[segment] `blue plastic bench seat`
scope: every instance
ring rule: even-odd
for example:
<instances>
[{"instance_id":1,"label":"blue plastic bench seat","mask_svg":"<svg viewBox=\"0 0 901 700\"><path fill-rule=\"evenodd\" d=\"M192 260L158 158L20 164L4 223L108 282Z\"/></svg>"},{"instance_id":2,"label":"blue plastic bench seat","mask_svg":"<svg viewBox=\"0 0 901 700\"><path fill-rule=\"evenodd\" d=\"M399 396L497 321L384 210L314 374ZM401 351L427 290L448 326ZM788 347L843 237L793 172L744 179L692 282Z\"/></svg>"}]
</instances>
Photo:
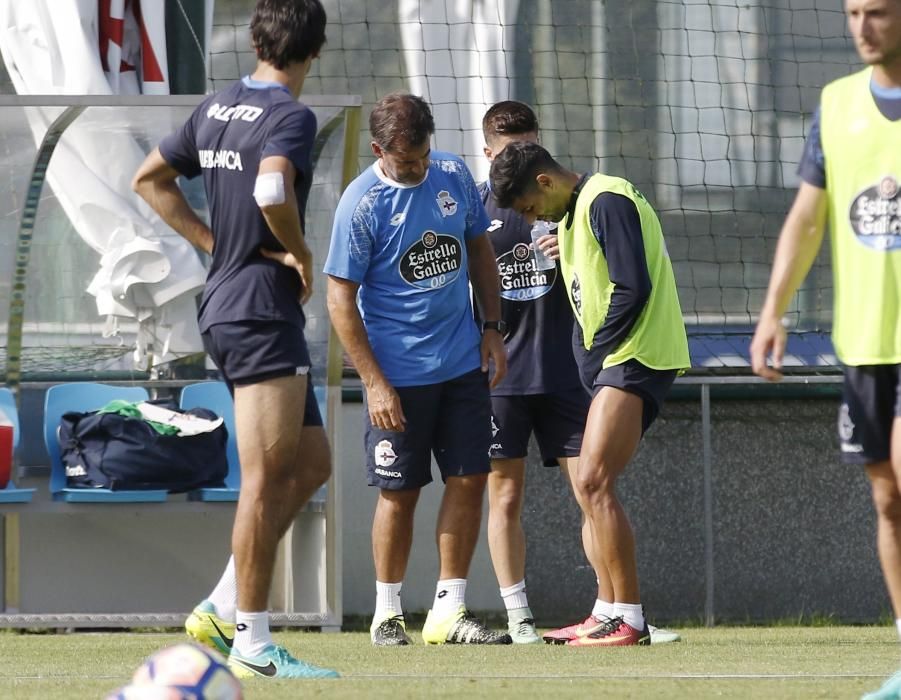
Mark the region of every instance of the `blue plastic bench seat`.
<instances>
[{"instance_id":1,"label":"blue plastic bench seat","mask_svg":"<svg viewBox=\"0 0 901 700\"><path fill-rule=\"evenodd\" d=\"M229 469L224 488L203 488L189 493L189 500L220 502L238 501L241 480L240 465L237 448L233 399L225 383L220 381L206 381L187 385L182 390L179 403L183 410L200 407L207 408L223 418L228 432L227 455ZM324 388L316 386L314 390L323 419L326 417L325 392ZM324 500L325 496L324 486L314 495L312 500Z\"/></svg>"},{"instance_id":2,"label":"blue plastic bench seat","mask_svg":"<svg viewBox=\"0 0 901 700\"><path fill-rule=\"evenodd\" d=\"M86 412L99 409L111 400L120 399L137 402L149 399L146 388L118 386L89 382L70 382L50 387L46 392L44 418L44 439L51 465L50 489L53 500L75 503L133 503L166 502L167 490L113 490L102 488L68 488L57 435L60 419L63 414L72 411Z\"/></svg>"}]
</instances>

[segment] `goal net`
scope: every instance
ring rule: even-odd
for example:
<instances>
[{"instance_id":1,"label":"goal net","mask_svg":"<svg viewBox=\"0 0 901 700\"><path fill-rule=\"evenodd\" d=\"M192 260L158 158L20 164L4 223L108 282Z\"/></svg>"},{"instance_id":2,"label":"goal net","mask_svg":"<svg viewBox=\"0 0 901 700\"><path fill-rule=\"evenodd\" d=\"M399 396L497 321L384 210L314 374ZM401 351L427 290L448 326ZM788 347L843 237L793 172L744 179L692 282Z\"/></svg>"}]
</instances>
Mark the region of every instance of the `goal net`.
<instances>
[{"instance_id":1,"label":"goal net","mask_svg":"<svg viewBox=\"0 0 901 700\"><path fill-rule=\"evenodd\" d=\"M405 89L424 95L434 108L437 130L434 146L462 154L478 178L487 176L479 121L486 108L500 99L518 99L533 105L540 119L542 143L567 165L578 171L601 171L629 179L650 199L661 218L697 365L726 369L747 366L747 347L765 292L776 238L799 181L795 172L821 87L830 80L855 70L858 60L848 37L841 0L506 0L398 0L376 3L324 0L329 19L328 43L307 81L305 92L360 94L366 107L390 90ZM824 252L790 307L790 364L828 367L836 363L827 337L831 326L831 276ZM250 0L217 0L209 77L215 86L248 71L254 63L247 30ZM369 163L365 125L360 137L361 166Z\"/></svg>"}]
</instances>

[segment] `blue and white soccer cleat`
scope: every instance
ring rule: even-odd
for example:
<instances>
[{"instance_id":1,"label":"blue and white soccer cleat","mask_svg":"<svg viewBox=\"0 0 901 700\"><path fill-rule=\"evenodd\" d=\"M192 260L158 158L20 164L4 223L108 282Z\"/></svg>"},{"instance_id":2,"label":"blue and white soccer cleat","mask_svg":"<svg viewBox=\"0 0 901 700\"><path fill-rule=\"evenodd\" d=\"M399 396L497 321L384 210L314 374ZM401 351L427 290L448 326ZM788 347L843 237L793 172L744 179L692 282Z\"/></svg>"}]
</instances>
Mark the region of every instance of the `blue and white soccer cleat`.
<instances>
[{"instance_id":1,"label":"blue and white soccer cleat","mask_svg":"<svg viewBox=\"0 0 901 700\"><path fill-rule=\"evenodd\" d=\"M884 683L878 690L865 694L860 700L901 700L901 671L899 671L884 682Z\"/></svg>"},{"instance_id":2,"label":"blue and white soccer cleat","mask_svg":"<svg viewBox=\"0 0 901 700\"><path fill-rule=\"evenodd\" d=\"M253 657L246 657L233 650L228 659L228 667L240 680L258 677L291 678L296 679L321 679L338 678L339 674L333 670L323 668L295 659L284 647L277 645L268 645L261 654Z\"/></svg>"},{"instance_id":3,"label":"blue and white soccer cleat","mask_svg":"<svg viewBox=\"0 0 901 700\"><path fill-rule=\"evenodd\" d=\"M535 626L534 618L529 607L517 609L508 611L508 633L514 644L532 644L541 642L541 638L537 633Z\"/></svg>"},{"instance_id":4,"label":"blue and white soccer cleat","mask_svg":"<svg viewBox=\"0 0 901 700\"><path fill-rule=\"evenodd\" d=\"M674 631L656 627L648 623L648 628L650 632L651 645L660 644L674 643L681 641L681 635Z\"/></svg>"}]
</instances>

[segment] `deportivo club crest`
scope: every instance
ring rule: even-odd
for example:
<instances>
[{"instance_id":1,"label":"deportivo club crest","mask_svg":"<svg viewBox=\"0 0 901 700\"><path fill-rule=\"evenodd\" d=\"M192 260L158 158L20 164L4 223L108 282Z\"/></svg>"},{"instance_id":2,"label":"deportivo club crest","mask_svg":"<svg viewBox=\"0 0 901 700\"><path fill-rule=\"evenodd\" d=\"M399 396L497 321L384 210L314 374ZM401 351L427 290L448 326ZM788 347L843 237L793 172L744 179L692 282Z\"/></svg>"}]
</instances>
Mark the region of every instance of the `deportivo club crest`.
<instances>
[{"instance_id":1,"label":"deportivo club crest","mask_svg":"<svg viewBox=\"0 0 901 700\"><path fill-rule=\"evenodd\" d=\"M581 286L577 275L574 274L570 290L572 302L577 314L581 315L582 299Z\"/></svg>"},{"instance_id":2,"label":"deportivo club crest","mask_svg":"<svg viewBox=\"0 0 901 700\"><path fill-rule=\"evenodd\" d=\"M893 175L886 175L877 184L860 192L853 200L848 213L850 226L858 241L869 248L881 251L897 250L901 248L901 200L898 181Z\"/></svg>"},{"instance_id":3,"label":"deportivo club crest","mask_svg":"<svg viewBox=\"0 0 901 700\"><path fill-rule=\"evenodd\" d=\"M376 464L381 467L389 467L393 465L397 458L397 455L393 448L392 443L388 440L382 440L374 447L374 459Z\"/></svg>"},{"instance_id":4,"label":"deportivo club crest","mask_svg":"<svg viewBox=\"0 0 901 700\"><path fill-rule=\"evenodd\" d=\"M457 209L457 202L453 199L448 191L443 190L438 193L438 195L436 199L442 216L447 217L456 213Z\"/></svg>"}]
</instances>

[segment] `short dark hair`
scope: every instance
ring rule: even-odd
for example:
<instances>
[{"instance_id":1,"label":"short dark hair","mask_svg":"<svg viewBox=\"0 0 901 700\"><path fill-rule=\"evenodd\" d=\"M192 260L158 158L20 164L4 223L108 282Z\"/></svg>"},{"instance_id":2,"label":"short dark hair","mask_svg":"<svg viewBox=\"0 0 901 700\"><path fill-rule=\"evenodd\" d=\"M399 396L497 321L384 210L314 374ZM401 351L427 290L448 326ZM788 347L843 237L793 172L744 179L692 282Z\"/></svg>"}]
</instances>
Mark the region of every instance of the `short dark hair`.
<instances>
[{"instance_id":1,"label":"short dark hair","mask_svg":"<svg viewBox=\"0 0 901 700\"><path fill-rule=\"evenodd\" d=\"M514 141L507 145L492 161L489 174L491 189L500 208L510 208L517 199L536 186L537 174L562 172L562 168L544 148L535 143L523 141Z\"/></svg>"},{"instance_id":2,"label":"short dark hair","mask_svg":"<svg viewBox=\"0 0 901 700\"><path fill-rule=\"evenodd\" d=\"M516 101L509 100L495 103L485 114L482 121L482 131L487 144L495 137L501 135L520 135L539 131L539 125L537 117L532 109L524 103Z\"/></svg>"},{"instance_id":3,"label":"short dark hair","mask_svg":"<svg viewBox=\"0 0 901 700\"><path fill-rule=\"evenodd\" d=\"M251 37L258 59L271 64L281 70L293 63L300 63L312 56L316 57L326 41L325 30L327 19L325 11L320 0L257 0L250 24Z\"/></svg>"},{"instance_id":4,"label":"short dark hair","mask_svg":"<svg viewBox=\"0 0 901 700\"><path fill-rule=\"evenodd\" d=\"M418 146L428 142L435 129L434 120L429 105L419 96L401 92L394 92L385 96L378 101L370 114L369 121L370 132L373 139L381 148L389 151L401 144L407 146Z\"/></svg>"}]
</instances>

